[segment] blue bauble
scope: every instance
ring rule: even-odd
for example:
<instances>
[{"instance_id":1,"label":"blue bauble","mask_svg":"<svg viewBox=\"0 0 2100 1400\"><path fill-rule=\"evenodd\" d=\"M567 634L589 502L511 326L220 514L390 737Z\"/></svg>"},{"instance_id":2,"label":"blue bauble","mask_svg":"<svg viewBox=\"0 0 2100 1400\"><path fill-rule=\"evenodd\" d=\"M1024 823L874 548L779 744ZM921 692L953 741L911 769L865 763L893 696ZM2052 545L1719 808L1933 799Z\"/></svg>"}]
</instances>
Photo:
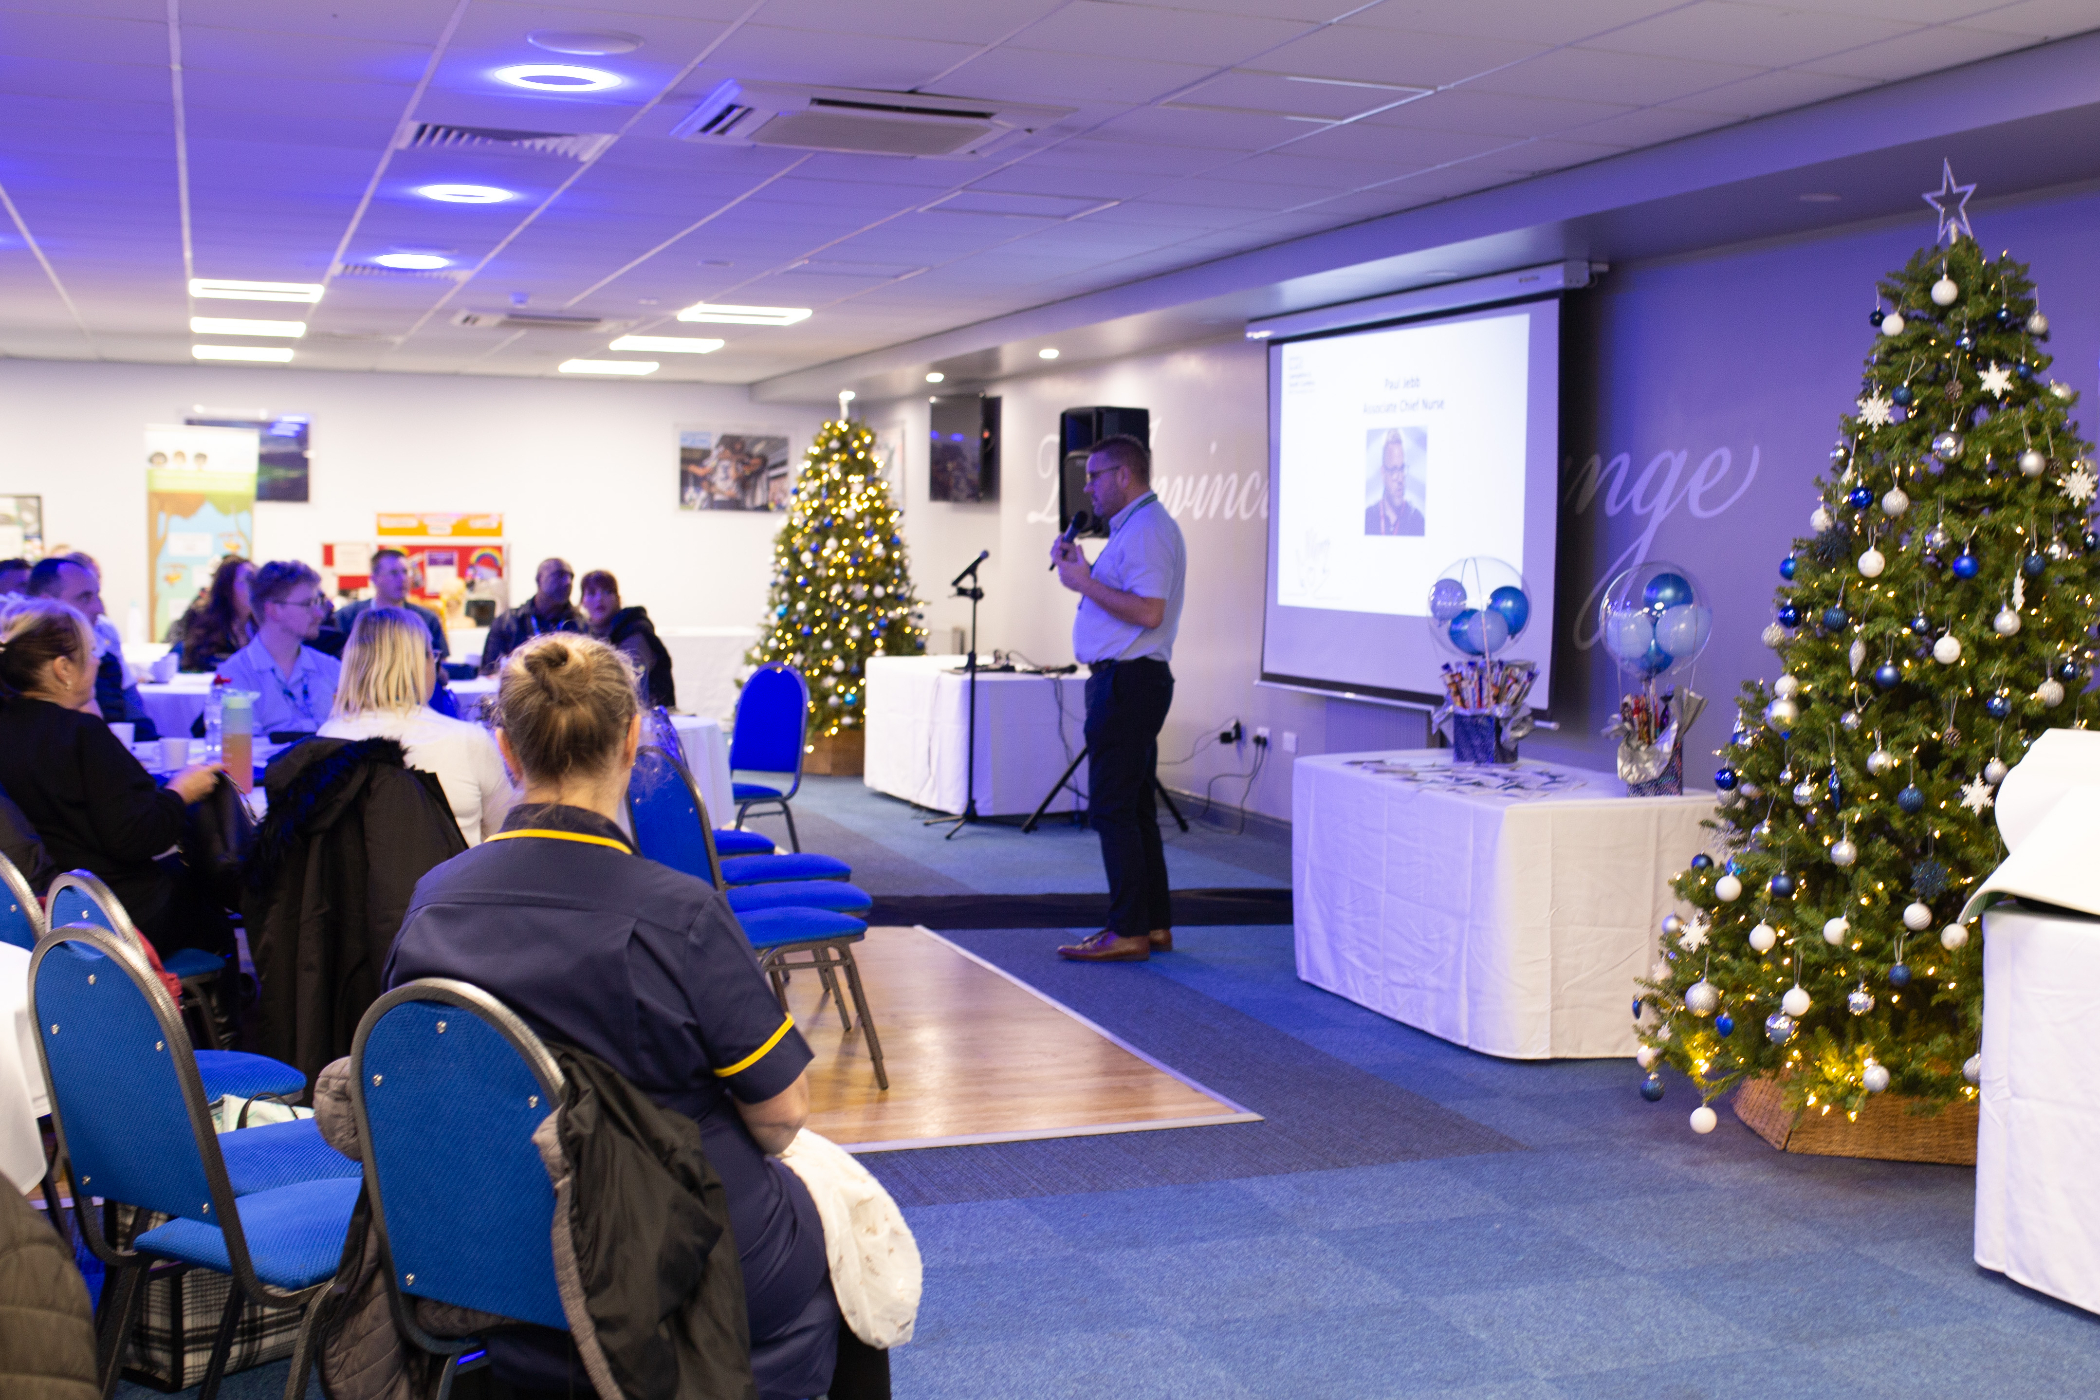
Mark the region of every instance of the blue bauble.
<instances>
[{"instance_id":1,"label":"blue bauble","mask_svg":"<svg viewBox=\"0 0 2100 1400\"><path fill-rule=\"evenodd\" d=\"M1900 669L1892 663L1885 662L1873 671L1873 681L1884 690L1892 689L1902 681Z\"/></svg>"},{"instance_id":2,"label":"blue bauble","mask_svg":"<svg viewBox=\"0 0 2100 1400\"><path fill-rule=\"evenodd\" d=\"M1724 767L1717 770L1714 776L1714 783L1716 788L1721 791L1731 791L1736 788L1738 780L1736 772L1732 768Z\"/></svg>"},{"instance_id":3,"label":"blue bauble","mask_svg":"<svg viewBox=\"0 0 2100 1400\"><path fill-rule=\"evenodd\" d=\"M1514 637L1522 631L1527 623L1531 604L1526 594L1514 585L1504 585L1493 590L1489 596L1488 607L1501 614L1507 620L1509 636Z\"/></svg>"},{"instance_id":4,"label":"blue bauble","mask_svg":"<svg viewBox=\"0 0 2100 1400\"><path fill-rule=\"evenodd\" d=\"M2030 553L2023 561L2023 569L2029 578L2039 578L2046 569L2047 561L2046 557L2039 553Z\"/></svg>"},{"instance_id":5,"label":"blue bauble","mask_svg":"<svg viewBox=\"0 0 2100 1400\"><path fill-rule=\"evenodd\" d=\"M1974 554L1966 551L1952 562L1952 570L1956 577L1964 580L1973 579L1980 571L1980 562Z\"/></svg>"},{"instance_id":6,"label":"blue bauble","mask_svg":"<svg viewBox=\"0 0 2100 1400\"><path fill-rule=\"evenodd\" d=\"M1643 603L1647 609L1658 612L1668 608L1687 605L1693 602L1693 591L1689 581L1679 574L1665 572L1656 575L1648 581L1643 591Z\"/></svg>"},{"instance_id":7,"label":"blue bauble","mask_svg":"<svg viewBox=\"0 0 2100 1400\"><path fill-rule=\"evenodd\" d=\"M1907 814L1915 814L1923 810L1925 803L1925 795L1914 785L1908 785L1897 794L1897 803L1900 809Z\"/></svg>"},{"instance_id":8,"label":"blue bauble","mask_svg":"<svg viewBox=\"0 0 2100 1400\"><path fill-rule=\"evenodd\" d=\"M1783 579L1790 580L1795 578L1798 566L1796 557L1790 554L1782 560L1779 566L1779 571Z\"/></svg>"},{"instance_id":9,"label":"blue bauble","mask_svg":"<svg viewBox=\"0 0 2100 1400\"><path fill-rule=\"evenodd\" d=\"M1730 1037L1735 1026L1732 1016L1724 1012L1715 1016L1714 1027L1717 1035L1722 1038Z\"/></svg>"},{"instance_id":10,"label":"blue bauble","mask_svg":"<svg viewBox=\"0 0 2100 1400\"><path fill-rule=\"evenodd\" d=\"M2057 675L2059 680L2068 686L2075 686L2082 681L2082 671L2077 662L2070 660L2065 660L2058 669Z\"/></svg>"},{"instance_id":11,"label":"blue bauble","mask_svg":"<svg viewBox=\"0 0 2100 1400\"><path fill-rule=\"evenodd\" d=\"M2089 554L2100 549L2100 533L2089 531L2084 534L2082 541L2083 551Z\"/></svg>"},{"instance_id":12,"label":"blue bauble","mask_svg":"<svg viewBox=\"0 0 2100 1400\"><path fill-rule=\"evenodd\" d=\"M1794 894L1798 886L1797 877L1788 872L1782 871L1772 876L1769 885L1770 892L1774 898L1788 898Z\"/></svg>"},{"instance_id":13,"label":"blue bauble","mask_svg":"<svg viewBox=\"0 0 2100 1400\"><path fill-rule=\"evenodd\" d=\"M1641 1017L1643 1010L1643 1002L1641 998L1637 997L1632 1000L1631 1006L1633 1019L1637 1020Z\"/></svg>"},{"instance_id":14,"label":"blue bauble","mask_svg":"<svg viewBox=\"0 0 2100 1400\"><path fill-rule=\"evenodd\" d=\"M1874 500L1873 492L1865 486L1861 485L1854 488L1847 497L1848 503L1856 509L1866 509Z\"/></svg>"},{"instance_id":15,"label":"blue bauble","mask_svg":"<svg viewBox=\"0 0 2100 1400\"><path fill-rule=\"evenodd\" d=\"M1712 868L1714 862L1710 856L1702 852L1691 858L1690 865L1692 869L1702 871Z\"/></svg>"},{"instance_id":16,"label":"blue bauble","mask_svg":"<svg viewBox=\"0 0 2100 1400\"><path fill-rule=\"evenodd\" d=\"M1897 405L1908 405L1913 401L1914 395L1908 384L1899 386L1890 393L1891 400Z\"/></svg>"},{"instance_id":17,"label":"blue bauble","mask_svg":"<svg viewBox=\"0 0 2100 1400\"><path fill-rule=\"evenodd\" d=\"M1885 315L1884 311L1878 306L1870 313L1870 324L1877 328L1881 325L1884 319Z\"/></svg>"},{"instance_id":18,"label":"blue bauble","mask_svg":"<svg viewBox=\"0 0 2100 1400\"><path fill-rule=\"evenodd\" d=\"M1899 962L1891 967L1888 980L1891 986L1901 988L1909 985L1911 978L1911 971L1906 964Z\"/></svg>"},{"instance_id":19,"label":"blue bauble","mask_svg":"<svg viewBox=\"0 0 2100 1400\"><path fill-rule=\"evenodd\" d=\"M1965 351L1973 351L1976 345L1976 339L1971 332L1964 330L1956 339L1957 346Z\"/></svg>"},{"instance_id":20,"label":"blue bauble","mask_svg":"<svg viewBox=\"0 0 2100 1400\"><path fill-rule=\"evenodd\" d=\"M1822 617L1822 624L1825 630L1834 632L1843 630L1848 624L1850 618L1842 607L1834 605L1825 610Z\"/></svg>"},{"instance_id":21,"label":"blue bauble","mask_svg":"<svg viewBox=\"0 0 2100 1400\"><path fill-rule=\"evenodd\" d=\"M1641 1096L1647 1101L1653 1103L1661 1100L1665 1094L1665 1085L1660 1073L1650 1073L1644 1080L1640 1087Z\"/></svg>"},{"instance_id":22,"label":"blue bauble","mask_svg":"<svg viewBox=\"0 0 2100 1400\"><path fill-rule=\"evenodd\" d=\"M2033 367L2025 361L2018 361L2014 367L2017 377L2023 380L2030 380L2034 373Z\"/></svg>"},{"instance_id":23,"label":"blue bauble","mask_svg":"<svg viewBox=\"0 0 2100 1400\"><path fill-rule=\"evenodd\" d=\"M1986 711L1993 719L2004 719L2010 712L2011 706L2009 698L2001 692L1987 697L1985 704Z\"/></svg>"},{"instance_id":24,"label":"blue bauble","mask_svg":"<svg viewBox=\"0 0 2100 1400\"><path fill-rule=\"evenodd\" d=\"M1800 623L1800 611L1792 602L1784 604L1779 608L1777 616L1779 621L1782 626L1790 629L1798 627Z\"/></svg>"},{"instance_id":25,"label":"blue bauble","mask_svg":"<svg viewBox=\"0 0 2100 1400\"><path fill-rule=\"evenodd\" d=\"M1921 637L1930 636L1934 630L1932 623L1924 614L1920 613L1911 618L1907 625L1909 630L1914 634Z\"/></svg>"}]
</instances>

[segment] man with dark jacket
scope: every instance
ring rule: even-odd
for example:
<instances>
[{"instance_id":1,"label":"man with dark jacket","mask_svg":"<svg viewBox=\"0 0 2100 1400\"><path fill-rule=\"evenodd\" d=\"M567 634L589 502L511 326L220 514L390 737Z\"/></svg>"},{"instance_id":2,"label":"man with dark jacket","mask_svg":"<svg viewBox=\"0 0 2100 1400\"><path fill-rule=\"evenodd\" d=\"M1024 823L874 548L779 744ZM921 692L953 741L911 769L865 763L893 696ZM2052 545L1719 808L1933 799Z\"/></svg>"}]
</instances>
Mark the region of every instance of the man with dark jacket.
<instances>
[{"instance_id":1,"label":"man with dark jacket","mask_svg":"<svg viewBox=\"0 0 2100 1400\"><path fill-rule=\"evenodd\" d=\"M479 673L484 676L495 674L510 651L529 639L549 632L586 632L589 628L583 614L570 601L574 575L568 563L558 557L542 561L536 572L536 593L528 602L497 617L490 628L482 652Z\"/></svg>"},{"instance_id":2,"label":"man with dark jacket","mask_svg":"<svg viewBox=\"0 0 2100 1400\"><path fill-rule=\"evenodd\" d=\"M643 607L622 607L617 578L607 570L594 570L582 578L582 609L591 633L625 655L639 678L638 692L644 706L672 708L676 703L671 658Z\"/></svg>"},{"instance_id":3,"label":"man with dark jacket","mask_svg":"<svg viewBox=\"0 0 2100 1400\"><path fill-rule=\"evenodd\" d=\"M323 627L321 634L313 646L340 659L358 617L374 606L409 611L422 620L431 637L432 652L442 666L449 656L449 639L441 616L436 611L406 600L409 572L405 554L398 549L382 548L373 553L370 566L370 576L374 597L357 600L337 610Z\"/></svg>"}]
</instances>

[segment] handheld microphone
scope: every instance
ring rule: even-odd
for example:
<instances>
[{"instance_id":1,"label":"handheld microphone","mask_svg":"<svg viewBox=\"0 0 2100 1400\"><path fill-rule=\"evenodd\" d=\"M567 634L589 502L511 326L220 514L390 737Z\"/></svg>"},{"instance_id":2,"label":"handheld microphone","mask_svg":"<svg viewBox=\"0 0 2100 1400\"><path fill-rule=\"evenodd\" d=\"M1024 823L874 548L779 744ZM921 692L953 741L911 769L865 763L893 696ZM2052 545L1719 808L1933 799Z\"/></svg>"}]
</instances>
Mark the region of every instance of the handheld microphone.
<instances>
[{"instance_id":1,"label":"handheld microphone","mask_svg":"<svg viewBox=\"0 0 2100 1400\"><path fill-rule=\"evenodd\" d=\"M983 551L951 582L951 587L960 587L966 579L970 579L985 560L989 558L989 549Z\"/></svg>"},{"instance_id":2,"label":"handheld microphone","mask_svg":"<svg viewBox=\"0 0 2100 1400\"><path fill-rule=\"evenodd\" d=\"M1075 513L1059 538L1059 544L1070 544L1081 531L1090 527L1092 520L1088 512L1081 510ZM1054 560L1049 569L1055 571L1057 564Z\"/></svg>"}]
</instances>

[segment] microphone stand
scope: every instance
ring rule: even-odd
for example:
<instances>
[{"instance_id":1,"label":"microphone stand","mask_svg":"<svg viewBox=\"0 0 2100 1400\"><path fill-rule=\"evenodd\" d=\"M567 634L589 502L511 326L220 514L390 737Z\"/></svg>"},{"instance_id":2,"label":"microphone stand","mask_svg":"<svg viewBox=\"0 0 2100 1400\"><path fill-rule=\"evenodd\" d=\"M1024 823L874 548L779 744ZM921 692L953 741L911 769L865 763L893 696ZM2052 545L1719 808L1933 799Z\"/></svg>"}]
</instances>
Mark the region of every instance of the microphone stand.
<instances>
[{"instance_id":1,"label":"microphone stand","mask_svg":"<svg viewBox=\"0 0 2100 1400\"><path fill-rule=\"evenodd\" d=\"M984 595L976 572L990 554L983 550L952 582L957 597L969 598L971 605L970 643L966 659L966 800L963 812L955 817L942 816L921 822L929 826L951 821L955 823L943 839L952 839L963 827L980 821L975 799L974 781L977 657L978 606Z\"/></svg>"}]
</instances>

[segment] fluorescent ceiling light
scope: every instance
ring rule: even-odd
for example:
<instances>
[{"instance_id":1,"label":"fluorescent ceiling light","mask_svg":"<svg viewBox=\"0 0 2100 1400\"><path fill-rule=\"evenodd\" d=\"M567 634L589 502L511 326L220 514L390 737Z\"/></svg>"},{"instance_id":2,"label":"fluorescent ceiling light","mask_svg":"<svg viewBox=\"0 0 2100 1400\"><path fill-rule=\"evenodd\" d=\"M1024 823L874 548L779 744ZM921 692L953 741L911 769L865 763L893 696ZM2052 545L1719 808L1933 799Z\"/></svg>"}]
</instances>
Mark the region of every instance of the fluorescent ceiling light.
<instances>
[{"instance_id":1,"label":"fluorescent ceiling light","mask_svg":"<svg viewBox=\"0 0 2100 1400\"><path fill-rule=\"evenodd\" d=\"M944 381L945 375L940 372L930 372L925 377L925 382L932 384L938 384Z\"/></svg>"},{"instance_id":2,"label":"fluorescent ceiling light","mask_svg":"<svg viewBox=\"0 0 2100 1400\"><path fill-rule=\"evenodd\" d=\"M469 204L487 204L507 201L515 197L513 192L495 187L466 184L432 184L419 187L416 192L427 198L442 202Z\"/></svg>"},{"instance_id":3,"label":"fluorescent ceiling light","mask_svg":"<svg viewBox=\"0 0 2100 1400\"><path fill-rule=\"evenodd\" d=\"M795 324L812 316L811 309L728 305L699 303L680 311L676 319L687 322L781 326Z\"/></svg>"},{"instance_id":4,"label":"fluorescent ceiling light","mask_svg":"<svg viewBox=\"0 0 2100 1400\"><path fill-rule=\"evenodd\" d=\"M510 66L497 70L494 75L498 80L510 85L543 92L596 92L619 86L623 83L617 75L597 69L573 65L530 64Z\"/></svg>"},{"instance_id":5,"label":"fluorescent ceiling light","mask_svg":"<svg viewBox=\"0 0 2100 1400\"><path fill-rule=\"evenodd\" d=\"M317 303L325 290L321 284L292 283L193 278L188 283L191 298L307 303Z\"/></svg>"},{"instance_id":6,"label":"fluorescent ceiling light","mask_svg":"<svg viewBox=\"0 0 2100 1400\"><path fill-rule=\"evenodd\" d=\"M208 335L246 335L300 338L307 333L307 323L302 321L238 319L234 318L191 317L190 328L193 334Z\"/></svg>"},{"instance_id":7,"label":"fluorescent ceiling light","mask_svg":"<svg viewBox=\"0 0 2100 1400\"><path fill-rule=\"evenodd\" d=\"M284 363L293 359L293 350L288 347L202 344L194 344L191 352L194 359L201 360Z\"/></svg>"},{"instance_id":8,"label":"fluorescent ceiling light","mask_svg":"<svg viewBox=\"0 0 2100 1400\"><path fill-rule=\"evenodd\" d=\"M615 339L608 348L615 351L641 351L648 352L705 354L721 349L725 342L717 338L628 335Z\"/></svg>"},{"instance_id":9,"label":"fluorescent ceiling light","mask_svg":"<svg viewBox=\"0 0 2100 1400\"><path fill-rule=\"evenodd\" d=\"M1059 356L1059 350L1055 348L1048 347L1041 349L1038 353L1040 358L1046 360L1056 360Z\"/></svg>"},{"instance_id":10,"label":"fluorescent ceiling light","mask_svg":"<svg viewBox=\"0 0 2100 1400\"><path fill-rule=\"evenodd\" d=\"M451 262L448 258L434 254L412 253L389 253L374 257L371 261L378 265L400 270L434 270L446 267Z\"/></svg>"},{"instance_id":11,"label":"fluorescent ceiling light","mask_svg":"<svg viewBox=\"0 0 2100 1400\"><path fill-rule=\"evenodd\" d=\"M611 375L646 375L654 372L661 366L655 361L617 361L578 359L570 359L558 365L559 371L565 373Z\"/></svg>"}]
</instances>

